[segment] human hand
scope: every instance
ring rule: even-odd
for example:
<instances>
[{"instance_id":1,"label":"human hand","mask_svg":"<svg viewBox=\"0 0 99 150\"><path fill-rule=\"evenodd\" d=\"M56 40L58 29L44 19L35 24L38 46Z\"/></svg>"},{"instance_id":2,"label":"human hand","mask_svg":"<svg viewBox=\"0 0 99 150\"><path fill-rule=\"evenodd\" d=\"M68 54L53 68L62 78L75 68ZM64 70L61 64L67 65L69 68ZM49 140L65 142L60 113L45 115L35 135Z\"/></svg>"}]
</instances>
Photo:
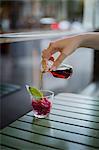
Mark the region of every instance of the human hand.
<instances>
[{"instance_id":1,"label":"human hand","mask_svg":"<svg viewBox=\"0 0 99 150\"><path fill-rule=\"evenodd\" d=\"M45 67L46 69L44 70L47 70L47 62L54 53L59 52L60 52L60 53L59 57L55 60L51 68L49 69L52 70L56 70L56 69L62 62L65 58L73 52L79 47L80 47L81 39L81 38L78 34L77 36L73 36L67 37L66 38L51 42L49 45L47 49L43 50L42 55L42 57L45 62Z\"/></svg>"}]
</instances>

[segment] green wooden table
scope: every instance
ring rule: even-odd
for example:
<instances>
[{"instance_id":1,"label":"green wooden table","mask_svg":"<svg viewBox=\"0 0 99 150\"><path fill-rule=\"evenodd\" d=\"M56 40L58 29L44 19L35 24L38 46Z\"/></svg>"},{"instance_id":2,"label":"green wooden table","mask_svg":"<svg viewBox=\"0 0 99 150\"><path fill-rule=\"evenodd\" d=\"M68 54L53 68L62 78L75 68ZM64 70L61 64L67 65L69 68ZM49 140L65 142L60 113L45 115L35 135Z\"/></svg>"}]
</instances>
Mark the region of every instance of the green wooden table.
<instances>
[{"instance_id":1,"label":"green wooden table","mask_svg":"<svg viewBox=\"0 0 99 150\"><path fill-rule=\"evenodd\" d=\"M25 115L5 128L1 131L1 149L8 150L16 149L25 150L78 150L95 150L95 149L99 150L99 98L85 97L80 95L72 94L68 94L63 93L56 95L53 102L53 106L52 110L50 114L47 118L43 119L35 119L33 116L33 112L30 112Z\"/></svg>"}]
</instances>

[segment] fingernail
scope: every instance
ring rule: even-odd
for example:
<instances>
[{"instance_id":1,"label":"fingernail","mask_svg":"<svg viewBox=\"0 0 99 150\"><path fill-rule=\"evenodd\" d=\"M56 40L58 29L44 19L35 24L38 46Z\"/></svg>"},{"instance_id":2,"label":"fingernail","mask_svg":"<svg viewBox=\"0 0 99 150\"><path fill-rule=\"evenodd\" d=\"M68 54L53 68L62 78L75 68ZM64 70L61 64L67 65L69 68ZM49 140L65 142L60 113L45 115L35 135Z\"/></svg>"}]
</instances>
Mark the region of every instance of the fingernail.
<instances>
[{"instance_id":1,"label":"fingernail","mask_svg":"<svg viewBox=\"0 0 99 150\"><path fill-rule=\"evenodd\" d=\"M56 67L54 65L51 69L50 67L50 71L55 71L56 69Z\"/></svg>"}]
</instances>

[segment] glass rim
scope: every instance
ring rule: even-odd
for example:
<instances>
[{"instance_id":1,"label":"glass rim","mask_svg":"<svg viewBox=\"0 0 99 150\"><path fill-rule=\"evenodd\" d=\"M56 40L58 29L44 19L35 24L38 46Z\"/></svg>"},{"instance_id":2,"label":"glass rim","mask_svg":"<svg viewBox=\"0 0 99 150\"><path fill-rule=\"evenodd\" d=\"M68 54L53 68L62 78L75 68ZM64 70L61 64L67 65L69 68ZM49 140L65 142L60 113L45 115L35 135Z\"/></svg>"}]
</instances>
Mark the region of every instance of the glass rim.
<instances>
[{"instance_id":1,"label":"glass rim","mask_svg":"<svg viewBox=\"0 0 99 150\"><path fill-rule=\"evenodd\" d=\"M50 90L42 90L42 88L40 91L44 92L42 91L47 92L54 94L54 92Z\"/></svg>"},{"instance_id":2,"label":"glass rim","mask_svg":"<svg viewBox=\"0 0 99 150\"><path fill-rule=\"evenodd\" d=\"M49 92L47 93L49 94L42 97L47 97L47 98L51 96L54 96L54 92L50 90L39 90L42 92Z\"/></svg>"},{"instance_id":3,"label":"glass rim","mask_svg":"<svg viewBox=\"0 0 99 150\"><path fill-rule=\"evenodd\" d=\"M47 97L48 98L52 96L54 96L54 92L50 90L39 90L42 92L48 92L49 95L46 95L41 98L43 98ZM30 96L36 98L36 99L40 97L36 97L32 96Z\"/></svg>"}]
</instances>

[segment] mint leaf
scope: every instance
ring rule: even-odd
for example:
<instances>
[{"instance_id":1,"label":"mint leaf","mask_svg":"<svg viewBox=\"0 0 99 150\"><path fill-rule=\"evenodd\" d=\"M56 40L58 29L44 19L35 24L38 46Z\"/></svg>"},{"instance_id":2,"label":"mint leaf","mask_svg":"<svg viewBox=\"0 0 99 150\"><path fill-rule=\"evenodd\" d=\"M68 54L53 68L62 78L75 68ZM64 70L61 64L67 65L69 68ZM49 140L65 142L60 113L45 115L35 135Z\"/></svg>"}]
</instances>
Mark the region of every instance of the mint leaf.
<instances>
[{"instance_id":1,"label":"mint leaf","mask_svg":"<svg viewBox=\"0 0 99 150\"><path fill-rule=\"evenodd\" d=\"M37 88L26 85L27 91L33 96L37 99L43 98L43 93L39 90Z\"/></svg>"}]
</instances>

